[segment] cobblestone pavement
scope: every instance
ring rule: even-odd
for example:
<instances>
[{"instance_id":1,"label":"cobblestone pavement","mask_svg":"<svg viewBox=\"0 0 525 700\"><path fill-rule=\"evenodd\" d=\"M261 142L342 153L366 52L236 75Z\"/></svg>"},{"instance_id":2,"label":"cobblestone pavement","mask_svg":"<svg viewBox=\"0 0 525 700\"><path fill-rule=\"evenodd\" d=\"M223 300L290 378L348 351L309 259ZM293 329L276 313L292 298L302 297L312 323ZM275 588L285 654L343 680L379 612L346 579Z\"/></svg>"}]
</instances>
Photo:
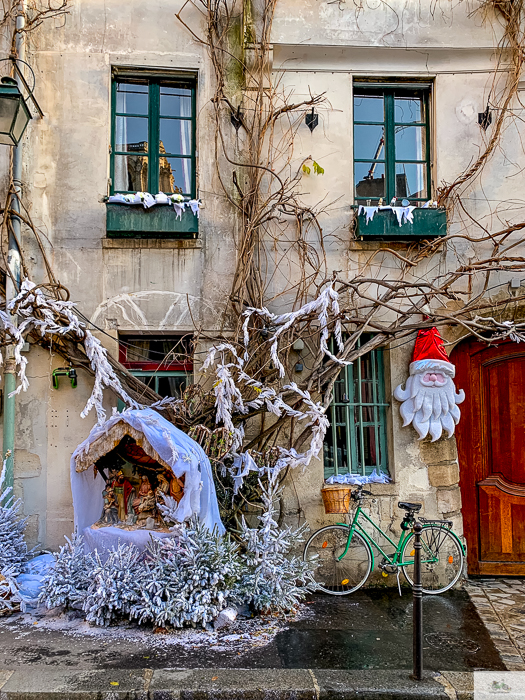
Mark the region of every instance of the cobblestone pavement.
<instances>
[{"instance_id":1,"label":"cobblestone pavement","mask_svg":"<svg viewBox=\"0 0 525 700\"><path fill-rule=\"evenodd\" d=\"M525 670L525 579L511 578L493 578L491 579L470 579L465 583L465 587L480 616L489 632L498 651L508 670Z\"/></svg>"}]
</instances>

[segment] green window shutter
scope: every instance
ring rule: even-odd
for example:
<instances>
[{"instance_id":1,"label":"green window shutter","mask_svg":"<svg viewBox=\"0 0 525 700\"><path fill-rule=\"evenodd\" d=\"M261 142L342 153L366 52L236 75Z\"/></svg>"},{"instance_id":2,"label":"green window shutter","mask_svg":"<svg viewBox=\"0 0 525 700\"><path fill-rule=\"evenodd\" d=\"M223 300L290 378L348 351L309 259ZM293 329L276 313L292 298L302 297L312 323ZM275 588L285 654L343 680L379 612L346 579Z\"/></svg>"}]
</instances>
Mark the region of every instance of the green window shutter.
<instances>
[{"instance_id":1,"label":"green window shutter","mask_svg":"<svg viewBox=\"0 0 525 700\"><path fill-rule=\"evenodd\" d=\"M369 476L375 468L377 472L388 473L387 437L386 426L386 409L389 405L385 399L383 353L381 349L376 349L343 368L334 386L334 396L328 411L330 426L325 437L324 450L324 475L326 479L334 475L350 473L363 476ZM367 338L361 338L359 344L366 342Z\"/></svg>"}]
</instances>

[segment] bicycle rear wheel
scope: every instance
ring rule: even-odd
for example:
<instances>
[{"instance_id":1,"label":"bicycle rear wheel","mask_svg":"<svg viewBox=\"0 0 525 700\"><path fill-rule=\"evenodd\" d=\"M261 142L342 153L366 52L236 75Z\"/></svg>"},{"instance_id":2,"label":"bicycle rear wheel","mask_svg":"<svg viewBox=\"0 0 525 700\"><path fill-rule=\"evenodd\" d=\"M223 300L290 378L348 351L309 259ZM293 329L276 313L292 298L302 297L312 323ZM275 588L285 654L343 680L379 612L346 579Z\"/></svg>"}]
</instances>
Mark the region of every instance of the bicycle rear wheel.
<instances>
[{"instance_id":1,"label":"bicycle rear wheel","mask_svg":"<svg viewBox=\"0 0 525 700\"><path fill-rule=\"evenodd\" d=\"M354 533L346 554L339 562L337 558L345 552L350 528L339 525L334 525L322 528L314 533L306 543L303 555L304 561L315 561L318 565L313 574L314 578L323 592L333 595L345 595L355 592L366 582L372 567L372 556L369 546L359 533Z\"/></svg>"},{"instance_id":2,"label":"bicycle rear wheel","mask_svg":"<svg viewBox=\"0 0 525 700\"><path fill-rule=\"evenodd\" d=\"M437 525L428 525L423 527L421 534L421 572L423 592L429 594L440 594L450 589L458 580L462 574L464 557L461 545L448 528ZM402 554L402 562L413 562L414 557L414 549L415 535L411 534L405 545ZM404 575L409 584L413 587L414 569L413 563L402 567Z\"/></svg>"}]
</instances>

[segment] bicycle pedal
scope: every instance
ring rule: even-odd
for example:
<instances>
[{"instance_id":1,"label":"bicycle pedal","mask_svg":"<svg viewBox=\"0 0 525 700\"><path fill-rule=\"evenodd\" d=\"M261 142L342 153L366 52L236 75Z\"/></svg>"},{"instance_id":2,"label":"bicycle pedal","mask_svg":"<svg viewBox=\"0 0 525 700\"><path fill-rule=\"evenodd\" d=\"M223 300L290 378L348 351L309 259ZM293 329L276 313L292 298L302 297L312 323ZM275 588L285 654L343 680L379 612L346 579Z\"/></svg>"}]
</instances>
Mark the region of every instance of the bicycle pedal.
<instances>
[{"instance_id":1,"label":"bicycle pedal","mask_svg":"<svg viewBox=\"0 0 525 700\"><path fill-rule=\"evenodd\" d=\"M386 578L387 578L389 574L387 574L389 573L383 570L382 572L382 576Z\"/></svg>"}]
</instances>

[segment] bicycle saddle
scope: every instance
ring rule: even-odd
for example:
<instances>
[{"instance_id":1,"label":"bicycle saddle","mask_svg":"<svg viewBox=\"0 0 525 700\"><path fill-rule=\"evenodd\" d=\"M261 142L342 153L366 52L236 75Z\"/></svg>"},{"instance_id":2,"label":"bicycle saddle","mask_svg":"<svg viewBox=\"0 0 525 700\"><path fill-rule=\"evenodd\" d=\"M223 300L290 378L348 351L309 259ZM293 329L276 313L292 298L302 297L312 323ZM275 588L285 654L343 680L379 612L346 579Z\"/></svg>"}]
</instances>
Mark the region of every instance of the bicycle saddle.
<instances>
[{"instance_id":1,"label":"bicycle saddle","mask_svg":"<svg viewBox=\"0 0 525 700\"><path fill-rule=\"evenodd\" d=\"M417 512L421 509L422 505L421 503L399 502L398 503L398 507L406 511L410 511Z\"/></svg>"}]
</instances>

